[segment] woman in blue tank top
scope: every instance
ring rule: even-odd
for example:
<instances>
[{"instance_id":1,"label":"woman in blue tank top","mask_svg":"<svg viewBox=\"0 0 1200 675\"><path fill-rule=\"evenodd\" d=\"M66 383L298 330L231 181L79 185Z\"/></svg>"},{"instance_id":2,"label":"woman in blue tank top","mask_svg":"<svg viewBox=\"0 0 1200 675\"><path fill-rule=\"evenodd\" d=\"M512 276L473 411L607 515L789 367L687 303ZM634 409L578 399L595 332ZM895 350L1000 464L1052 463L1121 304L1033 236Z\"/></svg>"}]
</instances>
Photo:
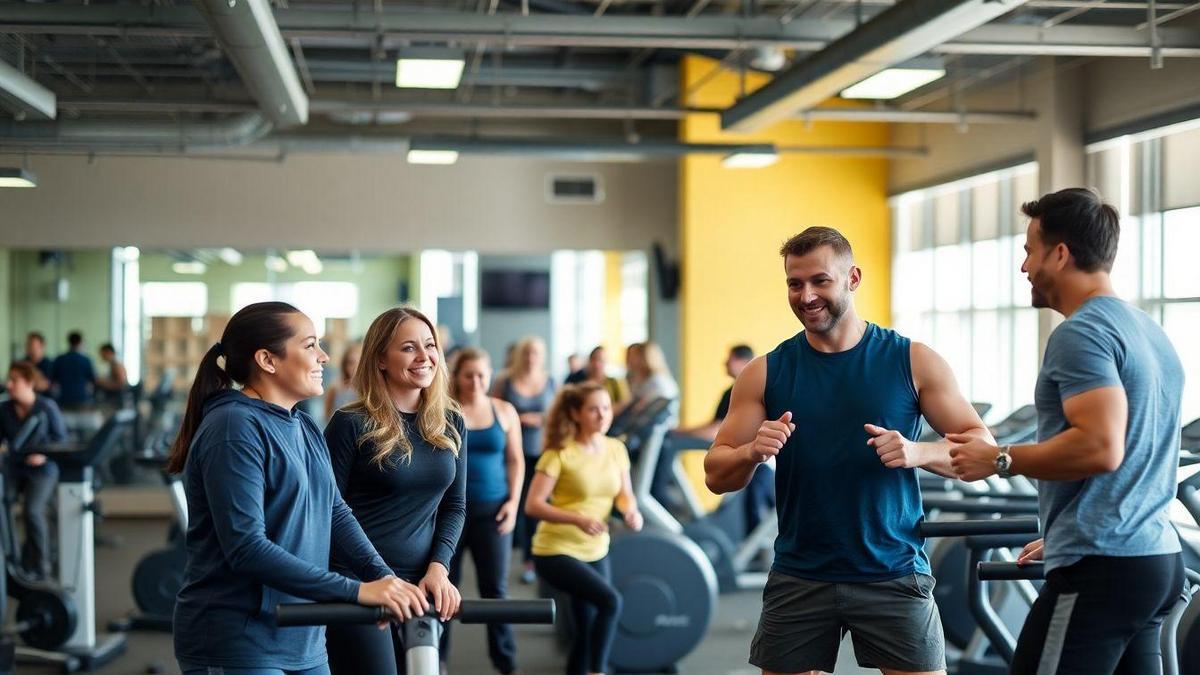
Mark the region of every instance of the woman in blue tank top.
<instances>
[{"instance_id":1,"label":"woman in blue tank top","mask_svg":"<svg viewBox=\"0 0 1200 675\"><path fill-rule=\"evenodd\" d=\"M459 545L451 561L450 580L456 587L460 582L464 552L469 548L476 568L480 596L484 598L504 598L514 530L518 513L525 462L522 449L521 423L516 408L508 402L487 395L492 373L487 353L473 348L464 348L457 353L451 365L451 393L460 405L470 438L471 450L467 457L466 520ZM487 629L489 657L495 669L504 674L515 672L515 641L509 625L489 625ZM440 652L444 660L449 654L450 624L446 625Z\"/></svg>"}]
</instances>

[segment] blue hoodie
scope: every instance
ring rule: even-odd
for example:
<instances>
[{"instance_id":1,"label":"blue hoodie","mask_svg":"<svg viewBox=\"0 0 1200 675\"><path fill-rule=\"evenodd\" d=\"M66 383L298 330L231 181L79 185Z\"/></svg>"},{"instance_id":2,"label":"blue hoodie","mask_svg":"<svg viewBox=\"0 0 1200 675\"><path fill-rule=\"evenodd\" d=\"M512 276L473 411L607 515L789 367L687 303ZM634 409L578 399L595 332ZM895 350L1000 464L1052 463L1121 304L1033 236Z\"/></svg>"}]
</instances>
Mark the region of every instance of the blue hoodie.
<instances>
[{"instance_id":1,"label":"blue hoodie","mask_svg":"<svg viewBox=\"0 0 1200 675\"><path fill-rule=\"evenodd\" d=\"M327 663L323 627L276 627L273 612L279 602L355 602L361 583L328 570L331 549L354 565L354 572L363 580L376 580L392 573L372 546L337 490L323 436L308 414L283 408L230 390L213 395L204 405L204 415L189 451L183 475L190 523L186 534L187 564L174 615L174 641L177 660L188 667L211 666L305 670Z\"/></svg>"}]
</instances>

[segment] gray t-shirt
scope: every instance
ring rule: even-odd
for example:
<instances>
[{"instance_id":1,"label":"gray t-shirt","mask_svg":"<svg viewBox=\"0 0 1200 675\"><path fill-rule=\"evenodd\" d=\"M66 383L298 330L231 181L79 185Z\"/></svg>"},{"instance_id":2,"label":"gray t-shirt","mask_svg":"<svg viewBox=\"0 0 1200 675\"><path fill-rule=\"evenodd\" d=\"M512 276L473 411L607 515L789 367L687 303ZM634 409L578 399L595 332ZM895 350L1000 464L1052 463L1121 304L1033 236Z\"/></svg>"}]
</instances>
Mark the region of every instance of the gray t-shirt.
<instances>
[{"instance_id":1,"label":"gray t-shirt","mask_svg":"<svg viewBox=\"0 0 1200 675\"><path fill-rule=\"evenodd\" d=\"M1182 363L1164 332L1148 315L1114 296L1091 297L1050 336L1034 396L1038 413L1038 441L1045 441L1069 428L1063 409L1064 400L1099 387L1123 386L1129 404L1123 463L1116 471L1075 481L1039 481L1039 501L1045 536L1046 571L1075 563L1085 556L1127 557L1168 554L1181 551L1178 536L1169 519L1168 506L1175 495L1180 435L1180 407L1184 378Z\"/></svg>"}]
</instances>

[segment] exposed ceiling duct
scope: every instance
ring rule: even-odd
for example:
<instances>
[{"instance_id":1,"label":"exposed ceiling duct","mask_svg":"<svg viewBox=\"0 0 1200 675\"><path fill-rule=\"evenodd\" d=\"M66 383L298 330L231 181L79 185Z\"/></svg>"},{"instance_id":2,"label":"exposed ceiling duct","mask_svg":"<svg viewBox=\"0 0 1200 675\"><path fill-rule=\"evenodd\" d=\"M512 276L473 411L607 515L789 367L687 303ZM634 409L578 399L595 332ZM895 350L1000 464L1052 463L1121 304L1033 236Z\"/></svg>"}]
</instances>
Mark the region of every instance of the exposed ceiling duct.
<instances>
[{"instance_id":1,"label":"exposed ceiling duct","mask_svg":"<svg viewBox=\"0 0 1200 675\"><path fill-rule=\"evenodd\" d=\"M0 120L0 147L13 147L31 150L43 148L76 148L86 151L101 151L109 149L181 151L204 148L226 148L244 146L260 139L272 130L272 124L259 113L249 113L214 122L190 122L170 123L83 121L35 122L17 122Z\"/></svg>"},{"instance_id":2,"label":"exposed ceiling duct","mask_svg":"<svg viewBox=\"0 0 1200 675\"><path fill-rule=\"evenodd\" d=\"M310 101L310 112L334 116L354 113L402 115L406 118L439 119L567 119L590 120L680 120L691 114L720 114L720 108L692 108L555 103L466 103L384 98L379 100L314 99ZM1023 110L1003 111L965 109L960 111L908 110L888 108L817 108L797 114L794 119L806 121L877 122L968 125L977 124L1018 124L1035 120L1036 112ZM184 112L239 113L255 109L248 103L189 100L119 99L108 100L80 98L61 100L62 106L83 111ZM400 118L389 118L384 123L400 123Z\"/></svg>"},{"instance_id":3,"label":"exposed ceiling duct","mask_svg":"<svg viewBox=\"0 0 1200 675\"><path fill-rule=\"evenodd\" d=\"M18 119L33 119L37 120L54 119L56 115L56 94L7 63L0 61L0 107L8 110Z\"/></svg>"},{"instance_id":4,"label":"exposed ceiling duct","mask_svg":"<svg viewBox=\"0 0 1200 675\"><path fill-rule=\"evenodd\" d=\"M196 4L211 27L222 48L240 75L244 84L265 115L279 128L306 124L308 119L308 101L267 0L196 0Z\"/></svg>"},{"instance_id":5,"label":"exposed ceiling duct","mask_svg":"<svg viewBox=\"0 0 1200 675\"><path fill-rule=\"evenodd\" d=\"M323 10L290 8L273 12L281 32L287 38L454 41L510 46L614 47L733 50L770 46L809 52L821 50L854 28L853 22L838 20L780 22L777 18L724 16L666 17L484 14L441 12ZM51 6L36 4L6 4L0 23L0 32L19 34L74 34L176 37L206 37L210 32L195 8L121 5ZM980 26L931 49L935 53L974 53L977 46L992 54L1053 53L1063 55L1150 56L1146 32L1130 27L1067 24L1050 27L1015 25ZM1193 27L1159 27L1162 55L1169 57L1200 57L1200 32ZM1018 0L1003 3L975 0L986 7L975 10L990 18L993 5L1011 9ZM916 0L921 4L938 5L940 0Z\"/></svg>"},{"instance_id":6,"label":"exposed ceiling duct","mask_svg":"<svg viewBox=\"0 0 1200 675\"><path fill-rule=\"evenodd\" d=\"M755 131L817 105L835 96L844 89L891 66L922 54L992 20L1022 4L1026 0L904 0L818 52L800 61L767 84L722 113L722 129L746 132Z\"/></svg>"}]
</instances>

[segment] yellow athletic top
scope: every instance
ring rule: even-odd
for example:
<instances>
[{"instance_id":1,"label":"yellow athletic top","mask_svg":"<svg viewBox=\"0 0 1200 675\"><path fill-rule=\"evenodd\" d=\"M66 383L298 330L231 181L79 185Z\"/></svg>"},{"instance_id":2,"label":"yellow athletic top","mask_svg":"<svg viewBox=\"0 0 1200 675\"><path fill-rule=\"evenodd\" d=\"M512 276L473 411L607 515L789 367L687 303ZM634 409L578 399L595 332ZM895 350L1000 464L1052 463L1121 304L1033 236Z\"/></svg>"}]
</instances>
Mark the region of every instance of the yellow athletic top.
<instances>
[{"instance_id":1,"label":"yellow athletic top","mask_svg":"<svg viewBox=\"0 0 1200 675\"><path fill-rule=\"evenodd\" d=\"M562 449L545 451L537 462L536 470L558 479L549 497L549 503L555 507L579 513L602 522L607 522L621 488L622 475L631 468L628 452L623 442L613 438L606 438L602 452L589 453L572 440ZM592 562L607 556L610 540L609 534L589 535L574 524L541 521L532 540L532 554L542 556L566 555L585 562Z\"/></svg>"}]
</instances>

